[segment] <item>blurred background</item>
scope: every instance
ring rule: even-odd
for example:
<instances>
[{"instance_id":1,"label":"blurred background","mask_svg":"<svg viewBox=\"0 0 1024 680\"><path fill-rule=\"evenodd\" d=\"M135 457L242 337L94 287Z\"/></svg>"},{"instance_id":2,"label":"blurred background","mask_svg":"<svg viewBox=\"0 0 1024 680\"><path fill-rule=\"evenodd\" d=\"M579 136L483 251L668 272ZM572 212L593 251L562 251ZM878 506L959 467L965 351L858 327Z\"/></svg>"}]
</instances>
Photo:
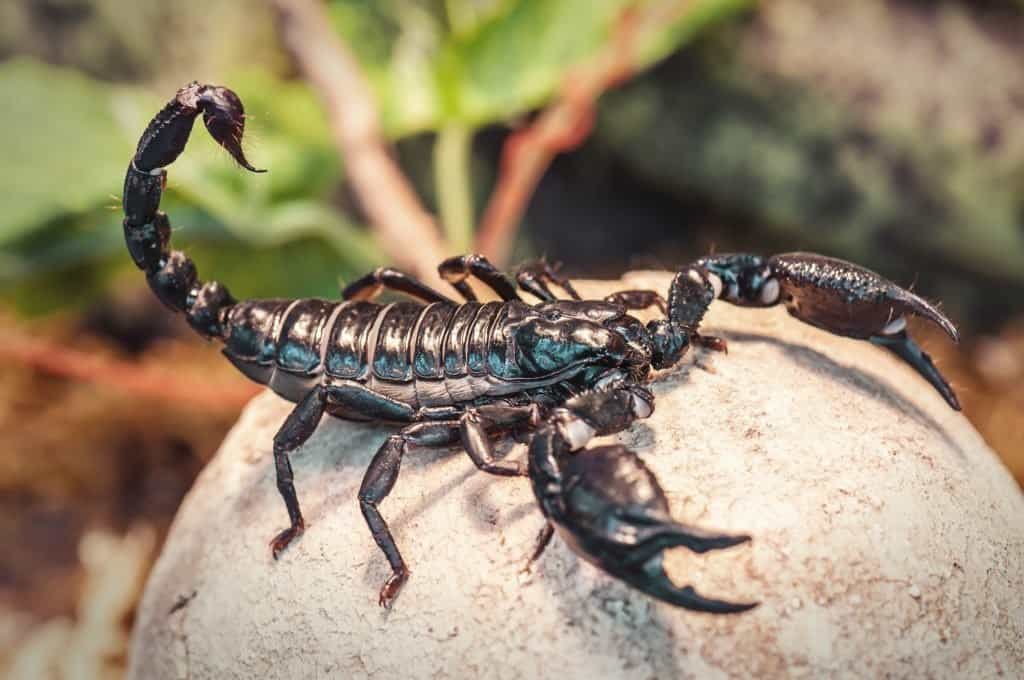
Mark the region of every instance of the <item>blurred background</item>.
<instances>
[{"instance_id":1,"label":"blurred background","mask_svg":"<svg viewBox=\"0 0 1024 680\"><path fill-rule=\"evenodd\" d=\"M232 86L246 103L248 157L268 175L243 174L200 130L171 172L162 205L175 227L174 244L195 258L202 276L227 282L236 296L336 296L341 283L389 261L429 277L439 255L481 250L505 266L544 254L574 277L614 277L631 268L673 268L711 250L817 251L859 262L941 304L965 335L957 348L924 326L914 329L961 395L965 411L1018 479L1024 479L1024 1L979 2L742 0L290 0L6 0L0 6L0 531L0 669L14 677L119 677L137 592L178 503L256 388L155 300L123 248L119 200L125 167L147 122L179 86L193 79ZM394 175L369 178L358 170L367 159L391 163Z\"/></svg>"}]
</instances>

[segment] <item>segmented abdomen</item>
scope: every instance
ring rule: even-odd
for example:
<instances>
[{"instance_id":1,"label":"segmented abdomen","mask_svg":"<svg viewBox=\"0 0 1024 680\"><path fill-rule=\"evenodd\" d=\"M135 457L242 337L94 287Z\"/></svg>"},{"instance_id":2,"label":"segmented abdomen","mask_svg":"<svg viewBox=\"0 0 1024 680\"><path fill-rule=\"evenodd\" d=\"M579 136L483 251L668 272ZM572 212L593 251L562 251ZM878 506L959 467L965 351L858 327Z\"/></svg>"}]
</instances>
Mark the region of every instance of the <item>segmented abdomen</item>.
<instances>
[{"instance_id":1,"label":"segmented abdomen","mask_svg":"<svg viewBox=\"0 0 1024 680\"><path fill-rule=\"evenodd\" d=\"M329 387L352 380L375 392L406 404L415 409L424 406L450 406L492 393L507 392L514 388L502 385L491 371L504 361L504 339L499 327L505 305L497 302L456 304L443 302L426 305L404 301L385 305L362 301L334 302L317 299L294 300L255 300L236 304L228 313L225 325L228 330L224 352L244 374L290 400L297 401L320 382Z\"/></svg>"}]
</instances>

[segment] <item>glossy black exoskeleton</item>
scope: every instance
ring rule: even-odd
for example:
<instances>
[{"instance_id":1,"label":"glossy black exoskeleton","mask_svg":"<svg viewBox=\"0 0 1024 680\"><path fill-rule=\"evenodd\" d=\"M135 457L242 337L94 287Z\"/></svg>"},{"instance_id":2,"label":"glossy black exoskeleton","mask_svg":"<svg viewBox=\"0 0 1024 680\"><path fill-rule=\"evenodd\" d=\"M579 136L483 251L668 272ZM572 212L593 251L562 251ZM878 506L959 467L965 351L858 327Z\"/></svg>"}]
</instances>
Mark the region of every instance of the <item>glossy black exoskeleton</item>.
<instances>
[{"instance_id":1,"label":"glossy black exoskeleton","mask_svg":"<svg viewBox=\"0 0 1024 680\"><path fill-rule=\"evenodd\" d=\"M710 599L672 583L661 566L663 550L678 545L700 552L731 547L750 538L711 533L673 521L661 485L636 454L623 446L584 447L594 436L619 432L654 411L653 395L642 386L653 370L673 367L692 344L723 350L725 342L697 332L705 312L715 297L740 305L767 306L783 303L795 317L836 334L870 340L897 353L927 379L956 410L960 408L952 389L904 328L907 313L929 318L957 340L956 328L932 305L871 272L840 260L800 253L764 258L752 255L715 255L699 260L675 275L666 300L653 291L622 291L603 300L582 300L570 283L542 261L520 268L516 283L541 301L533 305L520 299L516 285L480 255L452 257L438 271L464 298L460 303L399 271L381 267L346 287L340 302L317 299L236 301L220 282L202 282L190 257L169 247L171 225L159 206L168 166L183 151L196 118L201 112L208 131L244 168L254 171L241 150L245 116L241 100L227 88L193 83L180 90L148 126L127 171L124 188L124 232L129 252L160 300L185 316L197 333L223 341L225 354L244 374L297 404L272 441L277 484L290 518L290 525L270 542L275 558L306 528L294 488L289 455L309 438L323 415L400 425L373 457L358 494L362 514L393 572L380 591L379 603L389 606L409 572L378 506L389 495L409 447L462 446L479 469L500 476L528 475L546 520L532 562L556 530L581 557L652 596L689 609L719 613L739 612L754 606ZM531 432L527 466L493 456L492 439L523 429ZM491 288L501 302L478 302L467 281L471 276ZM627 312L656 305L666 317L645 324ZM379 305L373 299L385 287L414 300ZM558 299L550 289L555 284L572 300Z\"/></svg>"}]
</instances>

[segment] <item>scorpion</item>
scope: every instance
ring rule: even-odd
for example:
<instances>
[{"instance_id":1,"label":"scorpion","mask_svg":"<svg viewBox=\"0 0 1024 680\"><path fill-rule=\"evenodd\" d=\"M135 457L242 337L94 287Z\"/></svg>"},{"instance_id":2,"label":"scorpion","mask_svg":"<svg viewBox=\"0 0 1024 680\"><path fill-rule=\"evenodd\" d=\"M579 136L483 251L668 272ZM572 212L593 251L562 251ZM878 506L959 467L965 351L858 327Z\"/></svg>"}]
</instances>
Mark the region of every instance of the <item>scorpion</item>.
<instances>
[{"instance_id":1,"label":"scorpion","mask_svg":"<svg viewBox=\"0 0 1024 680\"><path fill-rule=\"evenodd\" d=\"M741 612L758 605L710 598L670 580L663 566L664 550L678 545L700 554L749 542L750 536L716 533L673 520L661 484L636 453L622 445L586 446L595 436L619 433L653 412L655 398L646 386L654 371L673 368L692 346L726 351L725 340L699 333L702 318L714 299L765 309L782 303L795 318L840 336L866 340L891 350L927 380L954 410L961 408L952 388L905 328L907 315L919 316L939 326L957 343L959 331L935 306L873 272L843 260L810 253L708 255L678 270L665 297L652 290L626 290L599 300L582 300L568 279L543 260L520 267L514 281L479 254L452 257L439 264L438 273L463 299L458 302L400 270L381 267L345 287L340 302L321 299L234 299L222 283L199 280L193 260L170 247L171 223L159 207L167 167L183 152L199 112L209 133L243 168L256 173L241 148L246 114L239 96L227 88L193 82L182 88L148 125L127 170L123 193L124 233L129 254L162 304L181 314L199 335L223 342L223 353L243 374L296 404L272 440L277 486L291 523L269 542L275 560L305 529L289 458L313 433L323 415L398 425L371 459L357 495L362 515L392 571L379 592L379 605L389 607L410 573L379 506L395 485L403 458L413 448L462 447L479 470L498 476L527 476L546 521L526 567L540 556L555 532L582 558L652 597L691 610L720 614ZM494 442L508 436L519 436L528 444L527 464L496 457ZM468 283L473 280L487 287L501 300L480 302ZM645 324L629 313L654 307L662 316ZM386 289L405 297L387 305L373 301ZM532 304L521 299L516 286L540 301Z\"/></svg>"}]
</instances>

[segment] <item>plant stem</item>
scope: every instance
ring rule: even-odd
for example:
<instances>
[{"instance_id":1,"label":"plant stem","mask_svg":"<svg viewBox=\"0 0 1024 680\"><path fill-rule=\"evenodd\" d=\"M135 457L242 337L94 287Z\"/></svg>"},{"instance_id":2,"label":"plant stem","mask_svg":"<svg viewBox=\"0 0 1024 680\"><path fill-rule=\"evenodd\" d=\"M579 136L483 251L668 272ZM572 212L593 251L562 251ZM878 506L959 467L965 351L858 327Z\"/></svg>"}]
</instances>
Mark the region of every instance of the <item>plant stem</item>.
<instances>
[{"instance_id":1,"label":"plant stem","mask_svg":"<svg viewBox=\"0 0 1024 680\"><path fill-rule=\"evenodd\" d=\"M459 124L450 124L441 129L436 140L433 154L435 183L438 199L441 224L450 246L455 252L462 253L468 252L472 245L474 220L470 166L471 144L473 135L471 129Z\"/></svg>"},{"instance_id":2,"label":"plant stem","mask_svg":"<svg viewBox=\"0 0 1024 680\"><path fill-rule=\"evenodd\" d=\"M435 266L450 253L439 232L434 216L425 210L407 178L394 161L380 126L379 115L373 93L355 57L332 29L324 3L311 0L271 0L277 12L277 25L285 45L313 88L323 100L336 144L344 160L346 174L371 225L377 233L377 242L396 264L431 285L443 285Z\"/></svg>"}]
</instances>

